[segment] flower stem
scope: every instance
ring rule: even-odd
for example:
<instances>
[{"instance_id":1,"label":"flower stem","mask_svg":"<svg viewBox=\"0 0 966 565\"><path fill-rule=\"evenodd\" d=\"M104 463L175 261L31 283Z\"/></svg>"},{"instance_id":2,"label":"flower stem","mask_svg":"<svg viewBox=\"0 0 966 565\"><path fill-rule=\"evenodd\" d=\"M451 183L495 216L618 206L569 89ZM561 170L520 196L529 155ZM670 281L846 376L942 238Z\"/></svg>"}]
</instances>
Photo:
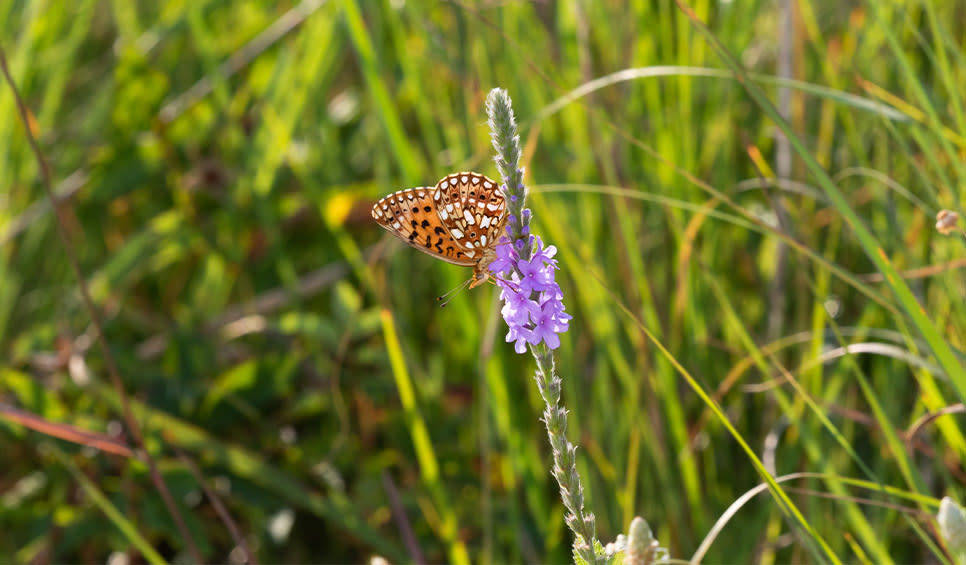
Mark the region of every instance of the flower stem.
<instances>
[{"instance_id":1,"label":"flower stem","mask_svg":"<svg viewBox=\"0 0 966 565\"><path fill-rule=\"evenodd\" d=\"M530 350L536 361L537 368L535 379L545 404L543 418L552 450L553 464L552 473L559 485L561 498L568 512L564 520L576 536L573 547L576 556L590 564L599 562L594 548L600 543L596 538L594 514L584 511L584 495L576 463L576 447L567 438L567 410L560 405L561 391L561 379L557 376L552 350L546 343L530 344ZM508 203L508 232L513 243L523 242L518 252L522 260L529 260L533 254L533 238L529 236L530 211L524 208L527 192L522 180L523 170L519 165L521 153L516 123L510 99L505 90L494 88L487 96L486 105L493 146L497 154L495 160L503 180Z\"/></svg>"},{"instance_id":2,"label":"flower stem","mask_svg":"<svg viewBox=\"0 0 966 565\"><path fill-rule=\"evenodd\" d=\"M558 483L562 501L569 512L565 518L566 523L575 534L574 550L586 563L597 563L597 558L594 548L597 544L594 515L584 510L584 495L576 464L576 447L566 438L567 418L567 410L560 405L561 387L561 379L557 376L554 359L551 351L545 345L531 346L531 351L537 363L536 381L545 405L543 416L552 450L554 465L552 471Z\"/></svg>"}]
</instances>

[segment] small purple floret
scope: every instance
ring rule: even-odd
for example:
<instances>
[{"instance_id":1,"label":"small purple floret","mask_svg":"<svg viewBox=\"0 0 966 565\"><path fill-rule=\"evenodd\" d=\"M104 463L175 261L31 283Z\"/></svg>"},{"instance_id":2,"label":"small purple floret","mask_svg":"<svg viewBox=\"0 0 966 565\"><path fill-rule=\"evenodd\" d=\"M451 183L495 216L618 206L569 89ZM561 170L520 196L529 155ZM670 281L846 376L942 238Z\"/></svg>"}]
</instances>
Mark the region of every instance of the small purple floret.
<instances>
[{"instance_id":1,"label":"small purple floret","mask_svg":"<svg viewBox=\"0 0 966 565\"><path fill-rule=\"evenodd\" d=\"M506 338L506 342L513 342L516 353L526 353L527 344L536 345L543 342L552 350L560 346L559 334L567 331L571 317L565 310L562 300L563 294L555 280L555 272L557 268L556 249L553 245L545 248L540 236L528 235L511 243L510 237L502 236L496 247L496 258L488 267L495 276L496 282L501 289L501 298L504 304L501 313L509 328ZM533 252L529 260L522 259L519 254L526 246L527 239ZM529 210L524 210L524 217L529 221Z\"/></svg>"}]
</instances>

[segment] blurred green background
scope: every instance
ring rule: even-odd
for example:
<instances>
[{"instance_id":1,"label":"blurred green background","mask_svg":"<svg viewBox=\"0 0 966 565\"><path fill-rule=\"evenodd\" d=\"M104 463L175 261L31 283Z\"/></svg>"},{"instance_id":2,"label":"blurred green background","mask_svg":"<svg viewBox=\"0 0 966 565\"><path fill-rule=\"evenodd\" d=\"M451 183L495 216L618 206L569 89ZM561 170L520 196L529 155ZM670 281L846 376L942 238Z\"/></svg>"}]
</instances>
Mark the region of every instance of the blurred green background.
<instances>
[{"instance_id":1,"label":"blurred green background","mask_svg":"<svg viewBox=\"0 0 966 565\"><path fill-rule=\"evenodd\" d=\"M550 464L531 358L512 353L492 285L458 295L442 310L435 299L471 275L393 241L368 218L371 202L402 187L431 185L453 170L475 170L496 178L483 104L490 88L506 88L519 118L535 232L559 249L559 280L573 321L556 356L589 509L606 544L642 515L673 556L714 563L946 561L931 515L945 493L963 501L965 451L961 354L966 323L963 234L939 235L933 225L939 209L961 210L966 187L966 4L959 1L692 1L689 7L786 117L792 137L779 135L775 110L750 95L689 15L670 0L601 1L261 0L168 2L0 0L0 42L53 179L69 247L65 249L9 85L0 87L0 550L3 562L103 562L125 552L134 563L158 560L244 562L246 546L262 562L363 562L377 555L395 562L565 563L571 542ZM77 260L136 419L191 541L179 529L145 463L64 432L86 429L134 446L69 257ZM764 481L757 458L782 487L740 499Z\"/></svg>"}]
</instances>

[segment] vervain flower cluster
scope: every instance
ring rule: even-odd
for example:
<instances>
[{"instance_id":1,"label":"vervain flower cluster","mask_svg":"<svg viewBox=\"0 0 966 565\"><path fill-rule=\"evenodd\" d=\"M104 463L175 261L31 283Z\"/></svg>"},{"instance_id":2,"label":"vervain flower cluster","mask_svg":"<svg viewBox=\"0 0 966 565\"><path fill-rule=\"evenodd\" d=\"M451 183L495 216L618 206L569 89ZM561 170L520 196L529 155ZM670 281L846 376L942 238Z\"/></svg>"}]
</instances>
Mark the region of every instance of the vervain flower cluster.
<instances>
[{"instance_id":1,"label":"vervain flower cluster","mask_svg":"<svg viewBox=\"0 0 966 565\"><path fill-rule=\"evenodd\" d=\"M527 352L527 344L536 345L543 341L551 350L560 346L559 333L567 331L569 321L572 317L564 311L563 295L555 279L557 261L554 257L557 251L553 245L545 247L540 237L529 234L528 223L530 209L524 209L523 237L512 241L509 236L503 236L496 246L496 258L488 267L495 275L496 283L501 289L502 315L509 328L506 338L506 342L515 342L515 351L520 354ZM531 250L530 258L526 260L521 254L528 246ZM515 225L514 218L510 218L509 225Z\"/></svg>"}]
</instances>

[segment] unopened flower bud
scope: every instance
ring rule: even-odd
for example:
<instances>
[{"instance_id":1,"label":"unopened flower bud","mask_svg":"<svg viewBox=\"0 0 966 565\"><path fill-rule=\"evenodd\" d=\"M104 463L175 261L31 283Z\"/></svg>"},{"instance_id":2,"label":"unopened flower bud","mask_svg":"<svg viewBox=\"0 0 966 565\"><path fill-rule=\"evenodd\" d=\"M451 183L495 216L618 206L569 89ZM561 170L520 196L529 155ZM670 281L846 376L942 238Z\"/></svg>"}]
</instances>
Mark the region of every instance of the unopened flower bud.
<instances>
[{"instance_id":1,"label":"unopened flower bud","mask_svg":"<svg viewBox=\"0 0 966 565\"><path fill-rule=\"evenodd\" d=\"M941 502L937 518L941 534L946 544L948 550L955 556L959 556L966 555L966 511L952 500L950 497L944 497Z\"/></svg>"}]
</instances>

